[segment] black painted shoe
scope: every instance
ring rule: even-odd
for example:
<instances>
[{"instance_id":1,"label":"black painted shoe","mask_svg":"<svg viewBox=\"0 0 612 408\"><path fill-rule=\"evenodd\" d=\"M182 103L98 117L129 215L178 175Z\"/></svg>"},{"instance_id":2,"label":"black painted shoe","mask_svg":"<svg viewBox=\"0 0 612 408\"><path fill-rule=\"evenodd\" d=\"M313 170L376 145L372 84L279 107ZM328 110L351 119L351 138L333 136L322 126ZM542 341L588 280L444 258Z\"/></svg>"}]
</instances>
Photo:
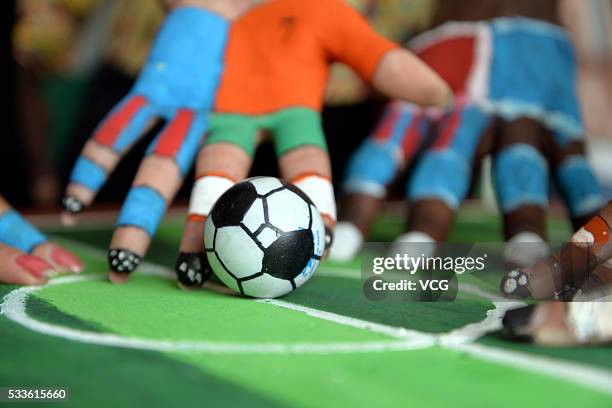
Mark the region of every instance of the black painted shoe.
<instances>
[{"instance_id":1,"label":"black painted shoe","mask_svg":"<svg viewBox=\"0 0 612 408\"><path fill-rule=\"evenodd\" d=\"M512 340L530 342L532 341L532 337L529 331L529 325L531 317L535 309L535 304L523 307L506 311L502 321L503 325L503 331L504 337Z\"/></svg>"},{"instance_id":2,"label":"black painted shoe","mask_svg":"<svg viewBox=\"0 0 612 408\"><path fill-rule=\"evenodd\" d=\"M62 204L65 212L74 215L81 213L84 209L85 206L83 202L76 198L71 196L65 196L62 200Z\"/></svg>"},{"instance_id":3,"label":"black painted shoe","mask_svg":"<svg viewBox=\"0 0 612 408\"><path fill-rule=\"evenodd\" d=\"M117 248L111 248L108 253L108 260L110 268L113 272L120 274L129 274L137 268L141 261L141 257L129 250Z\"/></svg>"},{"instance_id":4,"label":"black painted shoe","mask_svg":"<svg viewBox=\"0 0 612 408\"><path fill-rule=\"evenodd\" d=\"M531 298L531 294L528 288L529 278L527 274L519 270L512 270L505 275L502 280L500 286L501 292L507 297L515 298L520 299L526 299Z\"/></svg>"},{"instance_id":5,"label":"black painted shoe","mask_svg":"<svg viewBox=\"0 0 612 408\"><path fill-rule=\"evenodd\" d=\"M188 253L180 252L176 262L175 269L178 280L181 284L187 287L198 287L203 285L210 277L212 273L212 270L209 264L205 253Z\"/></svg>"}]
</instances>

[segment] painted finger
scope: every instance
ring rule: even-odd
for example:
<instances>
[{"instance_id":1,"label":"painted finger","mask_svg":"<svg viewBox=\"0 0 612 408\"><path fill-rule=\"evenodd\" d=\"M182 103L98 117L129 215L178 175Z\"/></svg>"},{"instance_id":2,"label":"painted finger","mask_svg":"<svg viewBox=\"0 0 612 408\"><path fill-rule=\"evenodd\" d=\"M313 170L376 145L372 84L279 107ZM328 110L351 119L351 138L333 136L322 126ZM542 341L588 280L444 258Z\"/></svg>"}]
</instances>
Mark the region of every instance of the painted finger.
<instances>
[{"instance_id":1,"label":"painted finger","mask_svg":"<svg viewBox=\"0 0 612 408\"><path fill-rule=\"evenodd\" d=\"M86 144L72 171L63 202L66 217L62 220L68 223L72 221L70 217L82 212L86 206L90 205L96 195L118 163L122 155L145 133L155 120L154 110L145 97L141 95L129 94L116 106L98 126L91 139Z\"/></svg>"},{"instance_id":2,"label":"painted finger","mask_svg":"<svg viewBox=\"0 0 612 408\"><path fill-rule=\"evenodd\" d=\"M320 213L325 225L326 236L325 241L325 257L328 253L333 241L337 217L337 211L333 185L331 179L331 166L329 156L326 151L316 146L305 145L288 151L279 158L279 164L281 175L297 187L308 196Z\"/></svg>"},{"instance_id":3,"label":"painted finger","mask_svg":"<svg viewBox=\"0 0 612 408\"><path fill-rule=\"evenodd\" d=\"M372 83L377 90L391 98L415 103L419 105L435 107L445 109L453 104L453 94L448 84L432 69L425 63L409 51L402 49L396 49L387 53L381 60L372 79Z\"/></svg>"},{"instance_id":4,"label":"painted finger","mask_svg":"<svg viewBox=\"0 0 612 408\"><path fill-rule=\"evenodd\" d=\"M9 208L0 214L0 243L20 250L26 253L30 253L38 246L48 241L47 238L31 224L24 219L21 215L11 208Z\"/></svg>"},{"instance_id":5,"label":"painted finger","mask_svg":"<svg viewBox=\"0 0 612 408\"><path fill-rule=\"evenodd\" d=\"M503 319L504 333L506 337L515 340L526 341L543 346L577 346L607 344L612 341L612 287L606 287L602 298L599 293L595 299L588 293L580 296L578 300L569 303L551 302L523 307L507 311Z\"/></svg>"},{"instance_id":6,"label":"painted finger","mask_svg":"<svg viewBox=\"0 0 612 408\"><path fill-rule=\"evenodd\" d=\"M198 156L196 167L196 180L193 186L189 209L189 213L182 239L175 269L180 287L184 289L201 286L210 275L211 271L204 250L204 224L214 204L220 196L238 181L244 178L248 173L251 163L251 158L246 152L236 145L224 143L217 143L204 146Z\"/></svg>"},{"instance_id":7,"label":"painted finger","mask_svg":"<svg viewBox=\"0 0 612 408\"><path fill-rule=\"evenodd\" d=\"M449 103L451 92L447 84L430 68L422 61L414 55L376 33L374 29L367 23L359 13L348 5L341 2L335 2L326 5L329 17L333 16L333 36L326 38L326 48L330 50L332 60L338 60L348 65L365 80L372 83L376 89L393 99L398 99L423 105L444 106ZM364 53L363 44L367 44L368 51Z\"/></svg>"},{"instance_id":8,"label":"painted finger","mask_svg":"<svg viewBox=\"0 0 612 408\"><path fill-rule=\"evenodd\" d=\"M47 241L35 247L31 254L44 260L48 263L53 266L54 270L58 272L66 272L79 273L83 270L84 264L76 255L52 242Z\"/></svg>"},{"instance_id":9,"label":"painted finger","mask_svg":"<svg viewBox=\"0 0 612 408\"><path fill-rule=\"evenodd\" d=\"M588 282L594 270L612 257L612 240L610 236L612 232L612 204L608 204L598 215L594 217L574 234L571 241L547 259L541 260L531 267L518 270L511 271L502 279L501 290L507 296L523 298L548 299L556 298L564 300L572 297L584 284Z\"/></svg>"},{"instance_id":10,"label":"painted finger","mask_svg":"<svg viewBox=\"0 0 612 408\"><path fill-rule=\"evenodd\" d=\"M207 125L207 118L205 114L196 114L190 110L179 110L175 116L158 135L150 147L147 155L140 168L119 216L116 229L112 239L109 251L109 266L111 271L108 277L114 282L125 282L128 276L138 265L143 258L165 212L168 203L172 201L181 184L185 174L192 165Z\"/></svg>"},{"instance_id":11,"label":"painted finger","mask_svg":"<svg viewBox=\"0 0 612 408\"><path fill-rule=\"evenodd\" d=\"M31 285L38 285L43 284L48 280L47 276L53 272L53 267L44 260L36 256L27 254L17 249L0 243L0 282L8 284Z\"/></svg>"}]
</instances>

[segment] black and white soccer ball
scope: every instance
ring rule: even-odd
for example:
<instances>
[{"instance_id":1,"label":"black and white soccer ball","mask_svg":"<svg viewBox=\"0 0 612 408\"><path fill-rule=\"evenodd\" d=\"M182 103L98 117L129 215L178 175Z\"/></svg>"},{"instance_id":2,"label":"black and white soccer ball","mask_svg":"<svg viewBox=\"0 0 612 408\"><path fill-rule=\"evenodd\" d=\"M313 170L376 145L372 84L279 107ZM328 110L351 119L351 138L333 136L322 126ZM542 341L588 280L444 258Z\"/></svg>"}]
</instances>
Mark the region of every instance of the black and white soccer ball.
<instances>
[{"instance_id":1,"label":"black and white soccer ball","mask_svg":"<svg viewBox=\"0 0 612 408\"><path fill-rule=\"evenodd\" d=\"M226 286L244 295L260 298L273 298L282 296L301 286L312 276L320 261L325 248L325 229L321 216L309 198L297 187L272 177L255 177L236 184L222 195L215 204L205 224L205 246L209 262L214 273Z\"/></svg>"}]
</instances>

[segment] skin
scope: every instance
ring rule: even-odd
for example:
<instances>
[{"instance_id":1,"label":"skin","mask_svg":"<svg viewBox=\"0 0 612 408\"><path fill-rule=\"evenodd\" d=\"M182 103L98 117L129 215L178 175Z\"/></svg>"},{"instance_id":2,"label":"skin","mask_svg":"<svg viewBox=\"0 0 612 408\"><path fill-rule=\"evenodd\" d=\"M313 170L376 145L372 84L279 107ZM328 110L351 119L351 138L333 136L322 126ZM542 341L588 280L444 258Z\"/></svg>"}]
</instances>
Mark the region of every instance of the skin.
<instances>
[{"instance_id":1,"label":"skin","mask_svg":"<svg viewBox=\"0 0 612 408\"><path fill-rule=\"evenodd\" d=\"M533 343L541 346L556 347L575 347L584 345L575 336L569 316L569 303L559 302L547 302L536 305L525 329L523 333L530 337ZM604 338L590 339L587 345L592 345L610 344L612 338ZM609 294L612 286L607 286L601 289Z\"/></svg>"},{"instance_id":2,"label":"skin","mask_svg":"<svg viewBox=\"0 0 612 408\"><path fill-rule=\"evenodd\" d=\"M612 256L612 242L594 245L584 241L582 229L573 235L571 242L565 245L548 259L541 261L530 267L521 269L528 277L528 286L530 297L537 299L552 299L565 283L580 288L586 287L591 288L612 283L612 276L611 271L612 263L607 262ZM612 204L610 203L599 212L599 217L595 217L592 224L587 223L583 229L588 232L590 224L594 231L598 230L591 225L612 225ZM608 226L605 235L609 236L611 232Z\"/></svg>"},{"instance_id":3,"label":"skin","mask_svg":"<svg viewBox=\"0 0 612 408\"><path fill-rule=\"evenodd\" d=\"M83 268L83 263L73 254L51 242L47 241L36 246L30 255L17 249L4 244L0 244L0 282L9 284L32 285L44 284L53 273L62 272L80 272ZM10 205L0 196L0 214L1 214L11 209Z\"/></svg>"},{"instance_id":4,"label":"skin","mask_svg":"<svg viewBox=\"0 0 612 408\"><path fill-rule=\"evenodd\" d=\"M223 173L236 180L241 180L247 177L252 163L251 158L240 148L230 143L216 143L203 147L198 155L196 174ZM316 171L317 173L327 177L331 177L331 166L328 154L318 147L307 146L291 150L279 158L279 166L282 178L290 180L303 173ZM180 246L180 252L195 253L204 251L204 225L205 221L199 218L188 218ZM324 221L328 226L333 227L335 222L329 218L324 217Z\"/></svg>"},{"instance_id":5,"label":"skin","mask_svg":"<svg viewBox=\"0 0 612 408\"><path fill-rule=\"evenodd\" d=\"M529 331L533 338L535 343L544 345L555 346L567 346L577 343L571 334L571 330L567 322L567 309L565 304L561 302L550 302L537 305L529 324Z\"/></svg>"},{"instance_id":6,"label":"skin","mask_svg":"<svg viewBox=\"0 0 612 408\"><path fill-rule=\"evenodd\" d=\"M451 94L447 85L428 67L407 51L398 49L388 52L380 62L372 78L372 83L374 87L392 97L407 100L428 106L445 106L451 99ZM197 174L216 173L225 173L237 181L246 177L251 165L251 159L238 147L229 144L205 145L198 154L196 167ZM174 161L153 155L144 159L133 184L150 186L160 191L168 204L172 201L183 180ZM289 151L278 159L282 177L289 180L304 172L315 172L331 179L331 167L327 153L320 149L307 146ZM164 2L168 9L186 6L201 7L218 13L231 21L262 2L257 0L214 0L206 1L182 0ZM111 248L119 248L128 250L142 257L146 254L152 237L140 229L128 226L116 228L111 241ZM98 163L109 173L114 170L122 157L91 139L85 146L83 155ZM180 248L180 252L198 252L202 251L203 223L201 218L187 221ZM83 186L72 183L67 188L67 195L77 198L88 207L93 201L96 195ZM110 273L109 277L112 282L121 283L128 279L128 275ZM61 220L67 225L76 223L76 217L64 213ZM329 228L333 229L335 222L328 218L324 220ZM150 126L156 121L152 120Z\"/></svg>"},{"instance_id":7,"label":"skin","mask_svg":"<svg viewBox=\"0 0 612 408\"><path fill-rule=\"evenodd\" d=\"M423 106L437 107L444 108L452 102L452 92L446 83L432 70L414 55L402 49L397 49L386 54L381 61L373 77L372 84L375 89L391 99L396 99L414 103Z\"/></svg>"},{"instance_id":8,"label":"skin","mask_svg":"<svg viewBox=\"0 0 612 408\"><path fill-rule=\"evenodd\" d=\"M543 136L546 132L540 124L532 119L521 118L512 122L504 124L498 133L497 142L496 153L500 152L509 147L515 144L524 144L532 146L545 156L547 155L544 144L544 140ZM503 214L504 233L506 240L522 232L532 232L538 235L545 240L546 238L546 209L536 205L523 205L515 210Z\"/></svg>"},{"instance_id":9,"label":"skin","mask_svg":"<svg viewBox=\"0 0 612 408\"><path fill-rule=\"evenodd\" d=\"M205 174L213 172L225 174L235 180L240 180L246 178L250 169L252 162L251 157L242 149L235 145L228 143L218 143L204 146L200 151L197 159L196 174ZM188 218L186 222L185 228L180 246L180 252L196 253L204 251L204 226L205 220L192 218Z\"/></svg>"},{"instance_id":10,"label":"skin","mask_svg":"<svg viewBox=\"0 0 612 408\"><path fill-rule=\"evenodd\" d=\"M152 155L144 159L136 175L133 185L146 185L152 187L162 195L168 204L172 201L181 185L183 180L178 168L173 160L169 158ZM127 226L116 228L112 237L110 245L111 248L128 248L143 258L150 244L151 238L146 232L138 228ZM123 274L119 274L109 271L109 279L114 283L119 283L127 281L129 275Z\"/></svg>"},{"instance_id":11,"label":"skin","mask_svg":"<svg viewBox=\"0 0 612 408\"><path fill-rule=\"evenodd\" d=\"M561 146L551 141L553 136L549 136L549 155L552 167L555 168L561 165L566 158L576 155L584 156L586 152L585 142L579 140L570 142L567 146ZM578 216L572 215L570 217L572 225L574 230L578 230L583 225L597 213L597 211Z\"/></svg>"},{"instance_id":12,"label":"skin","mask_svg":"<svg viewBox=\"0 0 612 408\"><path fill-rule=\"evenodd\" d=\"M478 163L487 153L496 153L515 143L524 143L533 146L545 156L551 157L551 165L555 167L572 154L584 153L584 143L574 142L568 146L562 147L554 143L552 135L538 123L526 118L520 118L507 124L498 119L482 136L474 162ZM432 23L433 28L450 21L474 21L487 20L495 17L520 15L560 25L557 9L558 0L546 0L535 2L527 0L512 1L504 0L474 0L468 8L460 2L447 0L440 2ZM434 199L417 200L411 204L406 231L419 231L427 234L440 243L445 239L455 218L455 211L447 206L443 201ZM545 209L532 205L526 205L504 215L504 236L508 239L521 232L532 232L546 239ZM358 194L351 194L342 200L341 219L351 222L366 236L381 205L376 198ZM594 215L593 213L571 220L576 229Z\"/></svg>"},{"instance_id":13,"label":"skin","mask_svg":"<svg viewBox=\"0 0 612 408\"><path fill-rule=\"evenodd\" d=\"M413 231L425 233L431 237L437 242L443 242L449 233L456 215L454 210L441 200L429 199L416 200L410 203L405 231ZM364 237L368 236L375 219L376 215L382 206L384 199L375 197L369 195L352 193L347 195L341 199L340 212L340 220L349 221L357 227ZM476 149L474 163L478 163L493 150L497 128L497 122L494 121L489 129L484 133L479 144ZM412 164L412 159L404 165L387 188L394 184L397 179L405 169L410 168Z\"/></svg>"},{"instance_id":14,"label":"skin","mask_svg":"<svg viewBox=\"0 0 612 408\"><path fill-rule=\"evenodd\" d=\"M380 92L392 97L414 102L426 106L446 106L452 99L452 94L447 84L434 72L414 56L404 50L393 50L383 57L372 79L372 85ZM225 173L237 180L245 179L252 162L241 149L229 144L220 144L222 148L216 148L217 144L205 146L198 155L197 164L197 174L216 173ZM293 149L279 157L279 167L281 175L285 180L291 180L304 173L314 173L332 179L331 165L328 153L320 148L311 146L304 146ZM180 247L180 252L194 253L203 251L204 220L188 218ZM327 228L333 231L337 222L324 214L323 220ZM364 197L364 201L369 201L369 197Z\"/></svg>"},{"instance_id":15,"label":"skin","mask_svg":"<svg viewBox=\"0 0 612 408\"><path fill-rule=\"evenodd\" d=\"M510 1L506 0L475 0L470 7L462 7L460 2L450 1L441 1L439 9L434 17L433 28L449 21L473 21L486 20L497 17L519 15L559 25L558 0L546 0L535 2L527 0ZM540 124L535 121L525 118L521 118L509 123L501 123L493 130L497 145L494 149L494 154L513 144L520 143L531 145L541 152L546 156L550 155L554 147L552 136L545 131ZM521 232L534 232L545 240L546 236L545 209L534 205L526 205L504 215L504 235L507 240ZM441 235L446 236L443 231L448 228L434 226L425 232L434 238ZM438 204L440 217L447 215L450 209L441 202ZM557 159L559 163L567 156L567 152L557 151L561 148L556 148L558 155ZM419 210L412 212L412 218L419 218L424 214ZM414 204L417 209L426 207L418 202Z\"/></svg>"},{"instance_id":16,"label":"skin","mask_svg":"<svg viewBox=\"0 0 612 408\"><path fill-rule=\"evenodd\" d=\"M143 159L132 186L144 185L152 187L162 194L167 203L171 203L184 180L176 164L172 159L155 155L150 155ZM235 18L262 1L255 0L208 0L163 1L169 11L177 7L189 6L207 8L229 19ZM143 230L129 226L115 228L111 241L110 247L127 249L143 258L151 244L151 237ZM209 149L204 148L200 153L198 163L204 163L217 164L223 166L228 162L228 172L237 174L242 178L247 175L250 162L246 164L239 159L231 159L235 153L239 157L241 152L236 153L231 149L226 149L220 154L215 148ZM110 173L114 170L123 157L92 139L87 142L83 151L83 156L92 159ZM80 184L70 183L66 190L66 195L77 198L87 207L91 205L95 198L95 193ZM194 247L199 235L198 230L202 230L200 225L196 223L188 223L187 230L186 247ZM78 216L64 212L61 216L62 223L67 226L75 225L78 221ZM115 273L110 270L109 275L110 281L114 283L123 283L129 279L129 275ZM157 120L153 119L141 134L150 130ZM198 167L198 171L207 168L210 164L203 164Z\"/></svg>"},{"instance_id":17,"label":"skin","mask_svg":"<svg viewBox=\"0 0 612 408\"><path fill-rule=\"evenodd\" d=\"M406 226L406 231L416 231L427 234L439 243L446 240L456 217L456 210L448 206L444 201L435 198L415 200L410 204ZM474 154L473 167L477 167L476 164L481 163L485 156L492 153L496 140L496 136L499 129L499 123L493 119L492 124L483 134ZM479 173L473 169L473 176Z\"/></svg>"},{"instance_id":18,"label":"skin","mask_svg":"<svg viewBox=\"0 0 612 408\"><path fill-rule=\"evenodd\" d=\"M458 21L473 21L489 19L494 17L520 15L557 25L561 25L558 0L544 0L535 2L527 0L510 1L506 0L477 0L472 3L472 7L461 7L460 2L448 1L441 2L441 6L434 18L434 27L451 20ZM500 135L498 151L514 143L523 143L531 145L542 152L545 157L549 157L553 169L563 162L567 157L577 154L584 155L585 147L583 142L577 141L571 143L567 146L561 146L554 142L553 135L536 122L525 118L520 118L513 122L503 125ZM533 232L546 240L545 209L531 205L525 205L517 210L504 214L504 231L506 240L521 232ZM571 217L572 224L575 230L595 215L596 211L582 216Z\"/></svg>"},{"instance_id":19,"label":"skin","mask_svg":"<svg viewBox=\"0 0 612 408\"><path fill-rule=\"evenodd\" d=\"M341 198L339 217L340 220L348 220L356 226L364 237L368 237L375 218L383 203L381 199L367 195L351 193Z\"/></svg>"},{"instance_id":20,"label":"skin","mask_svg":"<svg viewBox=\"0 0 612 408\"><path fill-rule=\"evenodd\" d=\"M582 290L593 295L597 298L601 294L609 294L612 289L612 245L609 241L602 246L593 246L582 241L580 233L573 235L572 242L566 244L557 254L552 255L548 262L539 262L533 266L522 270L529 278L530 292L533 298L550 299L553 295L553 274L547 265L553 265L552 260L557 259L562 275L561 280L568 280L577 281ZM527 325L523 331L531 337L536 344L551 346L565 346L580 345L573 334L567 319L568 311L566 304L561 302L546 302L537 305L528 320ZM609 225L612 221L612 203L608 203L606 207L599 212L599 216ZM608 342L612 339L599 339L598 342ZM607 236L611 231L608 227ZM513 318L511 314L506 318Z\"/></svg>"}]
</instances>

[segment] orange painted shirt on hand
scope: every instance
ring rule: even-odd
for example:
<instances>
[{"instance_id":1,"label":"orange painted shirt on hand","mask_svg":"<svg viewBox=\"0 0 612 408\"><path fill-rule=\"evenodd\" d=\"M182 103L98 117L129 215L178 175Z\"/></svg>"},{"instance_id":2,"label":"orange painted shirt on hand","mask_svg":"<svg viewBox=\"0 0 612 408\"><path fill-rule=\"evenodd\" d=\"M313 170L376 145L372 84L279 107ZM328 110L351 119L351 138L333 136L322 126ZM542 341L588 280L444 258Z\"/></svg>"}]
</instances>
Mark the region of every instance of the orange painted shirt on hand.
<instances>
[{"instance_id":1,"label":"orange painted shirt on hand","mask_svg":"<svg viewBox=\"0 0 612 408\"><path fill-rule=\"evenodd\" d=\"M272 0L255 7L233 22L230 30L225 58L225 66L218 91L215 111L219 113L264 114L290 107L304 107L320 111L328 74L328 65L333 62L342 62L351 67L366 81L370 81L380 61L385 54L398 46L376 33L359 13L342 0Z\"/></svg>"}]
</instances>

